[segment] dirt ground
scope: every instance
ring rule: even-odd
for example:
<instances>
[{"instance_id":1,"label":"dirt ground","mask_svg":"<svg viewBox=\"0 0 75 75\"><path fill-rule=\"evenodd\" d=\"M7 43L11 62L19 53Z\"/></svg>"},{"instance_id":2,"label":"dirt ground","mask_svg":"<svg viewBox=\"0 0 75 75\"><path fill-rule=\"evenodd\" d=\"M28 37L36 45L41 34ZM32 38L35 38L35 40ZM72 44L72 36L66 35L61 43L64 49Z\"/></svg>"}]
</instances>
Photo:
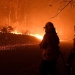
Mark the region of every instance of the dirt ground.
<instances>
[{"instance_id":1,"label":"dirt ground","mask_svg":"<svg viewBox=\"0 0 75 75\"><path fill-rule=\"evenodd\" d=\"M39 47L39 45L27 45L29 46L17 47L11 50L3 50L5 51L1 50L0 53L0 75L39 75L39 67L42 59L41 54L42 51ZM72 44L70 43L61 43L60 45L60 49L63 56L64 57L64 61L63 62L63 59L61 55L59 57L57 63L57 71L58 75L67 75L66 68L65 70L64 62L65 61L66 64L66 61L72 48ZM73 67L75 71L75 65L73 61Z\"/></svg>"}]
</instances>

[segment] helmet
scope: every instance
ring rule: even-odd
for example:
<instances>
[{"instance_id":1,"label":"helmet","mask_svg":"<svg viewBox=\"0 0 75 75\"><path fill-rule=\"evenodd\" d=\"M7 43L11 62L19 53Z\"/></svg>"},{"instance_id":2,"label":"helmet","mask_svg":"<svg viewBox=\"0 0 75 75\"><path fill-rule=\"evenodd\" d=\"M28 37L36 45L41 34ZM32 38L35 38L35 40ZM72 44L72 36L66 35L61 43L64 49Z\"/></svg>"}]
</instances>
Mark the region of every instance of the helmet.
<instances>
[{"instance_id":1,"label":"helmet","mask_svg":"<svg viewBox=\"0 0 75 75\"><path fill-rule=\"evenodd\" d=\"M49 29L53 29L54 27L53 23L49 22L47 22L44 28Z\"/></svg>"}]
</instances>

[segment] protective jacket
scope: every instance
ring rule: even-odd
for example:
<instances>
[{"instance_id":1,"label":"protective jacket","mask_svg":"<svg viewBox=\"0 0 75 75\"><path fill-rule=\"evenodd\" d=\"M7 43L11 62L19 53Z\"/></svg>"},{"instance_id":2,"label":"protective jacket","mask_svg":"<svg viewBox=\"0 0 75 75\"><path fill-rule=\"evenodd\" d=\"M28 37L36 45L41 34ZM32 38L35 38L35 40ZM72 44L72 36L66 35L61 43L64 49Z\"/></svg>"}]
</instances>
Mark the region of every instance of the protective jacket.
<instances>
[{"instance_id":1,"label":"protective jacket","mask_svg":"<svg viewBox=\"0 0 75 75\"><path fill-rule=\"evenodd\" d=\"M41 49L43 49L42 55L43 59L44 60L53 61L57 59L60 53L59 48L59 39L56 32L48 32L44 35L43 39L40 44L39 44Z\"/></svg>"}]
</instances>

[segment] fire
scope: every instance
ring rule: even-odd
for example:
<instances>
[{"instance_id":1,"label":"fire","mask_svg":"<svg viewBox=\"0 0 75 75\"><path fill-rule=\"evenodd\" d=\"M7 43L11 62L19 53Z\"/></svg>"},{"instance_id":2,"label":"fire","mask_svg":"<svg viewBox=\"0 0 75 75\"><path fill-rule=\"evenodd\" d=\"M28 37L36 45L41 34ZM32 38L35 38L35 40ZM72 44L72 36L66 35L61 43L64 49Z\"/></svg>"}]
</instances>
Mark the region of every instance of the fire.
<instances>
[{"instance_id":1,"label":"fire","mask_svg":"<svg viewBox=\"0 0 75 75\"><path fill-rule=\"evenodd\" d=\"M43 39L43 36L42 36L38 34L29 34L27 35L33 36L41 40ZM22 33L15 30L16 31L12 31L11 33L16 34L21 34L22 36Z\"/></svg>"},{"instance_id":2,"label":"fire","mask_svg":"<svg viewBox=\"0 0 75 75\"><path fill-rule=\"evenodd\" d=\"M22 33L15 30L16 31L12 31L11 33L16 34L22 34Z\"/></svg>"},{"instance_id":3,"label":"fire","mask_svg":"<svg viewBox=\"0 0 75 75\"><path fill-rule=\"evenodd\" d=\"M42 36L38 34L28 34L35 37L41 40L43 39L43 36Z\"/></svg>"}]
</instances>

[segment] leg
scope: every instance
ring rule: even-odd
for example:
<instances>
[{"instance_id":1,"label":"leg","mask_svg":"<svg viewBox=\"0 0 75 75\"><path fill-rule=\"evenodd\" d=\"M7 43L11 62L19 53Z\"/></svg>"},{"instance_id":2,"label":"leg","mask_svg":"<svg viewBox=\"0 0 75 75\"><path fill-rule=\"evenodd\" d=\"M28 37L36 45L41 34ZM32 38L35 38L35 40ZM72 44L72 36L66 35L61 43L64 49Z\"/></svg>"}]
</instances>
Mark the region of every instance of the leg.
<instances>
[{"instance_id":1,"label":"leg","mask_svg":"<svg viewBox=\"0 0 75 75\"><path fill-rule=\"evenodd\" d=\"M71 65L73 61L75 58L75 53L70 53L69 57L68 58L67 63Z\"/></svg>"},{"instance_id":2,"label":"leg","mask_svg":"<svg viewBox=\"0 0 75 75\"><path fill-rule=\"evenodd\" d=\"M39 71L40 75L47 75L47 64L46 60L42 60L42 62L40 66L40 70Z\"/></svg>"},{"instance_id":3,"label":"leg","mask_svg":"<svg viewBox=\"0 0 75 75\"><path fill-rule=\"evenodd\" d=\"M57 75L57 70L56 65L56 61L52 62L49 62L48 67L48 73L52 75Z\"/></svg>"},{"instance_id":4,"label":"leg","mask_svg":"<svg viewBox=\"0 0 75 75\"><path fill-rule=\"evenodd\" d=\"M69 75L72 75L72 70L73 72L72 65L72 64L75 58L75 51L74 53L70 53L70 54L67 61L66 68L67 71Z\"/></svg>"}]
</instances>

